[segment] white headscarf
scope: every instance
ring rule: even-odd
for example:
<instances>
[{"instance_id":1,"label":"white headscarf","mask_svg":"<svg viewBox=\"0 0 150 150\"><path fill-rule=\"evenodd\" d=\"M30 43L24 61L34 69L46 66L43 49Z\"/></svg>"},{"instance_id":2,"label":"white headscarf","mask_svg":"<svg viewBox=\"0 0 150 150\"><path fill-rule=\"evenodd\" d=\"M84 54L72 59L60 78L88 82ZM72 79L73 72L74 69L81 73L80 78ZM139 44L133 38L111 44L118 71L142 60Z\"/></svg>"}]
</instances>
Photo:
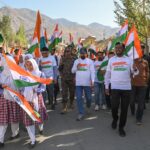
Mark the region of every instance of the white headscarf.
<instances>
[{"instance_id":1,"label":"white headscarf","mask_svg":"<svg viewBox=\"0 0 150 150\"><path fill-rule=\"evenodd\" d=\"M31 57L28 61L32 63L33 69L33 71L31 73L36 76L40 77L41 75L41 71L39 69L37 62L32 58Z\"/></svg>"},{"instance_id":2,"label":"white headscarf","mask_svg":"<svg viewBox=\"0 0 150 150\"><path fill-rule=\"evenodd\" d=\"M25 59L29 59L33 58L33 55L31 54L26 54L25 57Z\"/></svg>"},{"instance_id":3,"label":"white headscarf","mask_svg":"<svg viewBox=\"0 0 150 150\"><path fill-rule=\"evenodd\" d=\"M38 87L38 85L34 85L36 86L26 87L25 88L24 95L28 101L33 102L35 110L38 111L39 111L38 98L37 93L36 93L32 91ZM35 76L36 76L40 77L41 75L41 71L40 71L38 66L36 62L33 58L28 59L30 60L26 60L31 62L33 67L33 71L31 73Z\"/></svg>"}]
</instances>

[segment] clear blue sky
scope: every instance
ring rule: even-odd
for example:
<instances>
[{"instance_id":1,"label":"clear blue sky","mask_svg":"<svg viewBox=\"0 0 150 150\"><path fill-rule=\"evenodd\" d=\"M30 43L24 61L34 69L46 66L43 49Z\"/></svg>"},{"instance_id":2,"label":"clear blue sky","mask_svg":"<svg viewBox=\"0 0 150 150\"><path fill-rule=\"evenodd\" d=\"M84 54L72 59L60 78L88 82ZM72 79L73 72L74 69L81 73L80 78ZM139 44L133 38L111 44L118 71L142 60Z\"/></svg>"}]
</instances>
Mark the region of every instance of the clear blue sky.
<instances>
[{"instance_id":1,"label":"clear blue sky","mask_svg":"<svg viewBox=\"0 0 150 150\"><path fill-rule=\"evenodd\" d=\"M85 24L85 25L95 22L114 27L115 27L119 26L114 22L115 19L113 9L114 11L114 5L113 0L0 0L0 7L7 5L14 8L28 8L34 10L40 10L40 12L52 18L65 18L70 20L71 21L77 22L81 24Z\"/></svg>"}]
</instances>

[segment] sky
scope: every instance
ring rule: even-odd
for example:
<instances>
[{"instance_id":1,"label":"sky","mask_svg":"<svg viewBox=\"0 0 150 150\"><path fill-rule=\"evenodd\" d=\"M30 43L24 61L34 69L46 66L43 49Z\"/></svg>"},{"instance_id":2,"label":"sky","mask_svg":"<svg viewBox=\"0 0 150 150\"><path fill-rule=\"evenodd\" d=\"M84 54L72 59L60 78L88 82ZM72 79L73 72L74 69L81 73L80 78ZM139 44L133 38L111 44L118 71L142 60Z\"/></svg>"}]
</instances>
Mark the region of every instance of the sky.
<instances>
[{"instance_id":1,"label":"sky","mask_svg":"<svg viewBox=\"0 0 150 150\"><path fill-rule=\"evenodd\" d=\"M0 0L0 7L7 6L14 8L26 8L30 9L35 10L35 11L40 10L41 13L46 15L52 18L64 18L69 20L75 22L82 24L87 25L91 23L96 22L105 25L113 27L118 27L114 20L115 20L114 9L114 5L113 0Z\"/></svg>"}]
</instances>

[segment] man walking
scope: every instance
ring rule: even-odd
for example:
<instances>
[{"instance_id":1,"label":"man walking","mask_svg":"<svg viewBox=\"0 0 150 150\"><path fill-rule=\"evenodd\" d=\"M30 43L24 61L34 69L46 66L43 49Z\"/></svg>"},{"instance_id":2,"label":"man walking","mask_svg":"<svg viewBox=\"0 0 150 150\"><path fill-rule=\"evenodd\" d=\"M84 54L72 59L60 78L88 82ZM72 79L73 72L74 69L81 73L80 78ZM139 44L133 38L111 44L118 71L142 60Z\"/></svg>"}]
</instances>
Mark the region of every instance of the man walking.
<instances>
[{"instance_id":1,"label":"man walking","mask_svg":"<svg viewBox=\"0 0 150 150\"><path fill-rule=\"evenodd\" d=\"M69 94L69 108L72 109L73 109L74 98L75 92L75 76L71 71L73 64L75 60L73 56L70 54L72 53L70 49L68 48L70 47L66 47L65 51L64 52L64 57L63 55L60 61L59 71L60 71L62 87L62 98L63 98L62 102L63 106L62 109L61 114L65 114L67 111L68 96Z\"/></svg>"},{"instance_id":2,"label":"man walking","mask_svg":"<svg viewBox=\"0 0 150 150\"><path fill-rule=\"evenodd\" d=\"M132 70L133 62L129 57L125 56L124 57L124 52L125 48L124 44L117 42L115 48L116 56L113 57L109 60L106 73L105 76L105 84L106 94L109 95L109 83L111 83L111 92L112 98L111 102L112 106L112 114L113 120L111 125L113 129L117 129L118 113L119 106L121 103L121 108L119 126L119 135L123 137L127 135L126 134L124 130L125 125L127 120L127 116L128 108L130 102L131 86L131 74Z\"/></svg>"},{"instance_id":3,"label":"man walking","mask_svg":"<svg viewBox=\"0 0 150 150\"><path fill-rule=\"evenodd\" d=\"M136 117L136 121L137 125L141 125L142 124L142 120L144 108L145 100L146 91L149 79L149 69L148 62L142 58L139 58L135 60L135 65L139 73L137 75L132 77L132 91L130 107L131 107L131 112L133 116L135 113L135 101L137 101L138 107L137 105Z\"/></svg>"},{"instance_id":4,"label":"man walking","mask_svg":"<svg viewBox=\"0 0 150 150\"><path fill-rule=\"evenodd\" d=\"M85 95L86 101L86 105L89 110L91 106L92 96L91 86L94 86L94 80L95 76L94 65L92 61L88 58L87 57L87 49L85 48L81 48L80 51L80 58L76 60L74 64L71 72L76 74L76 93L77 103L79 114L77 120L78 121L82 120L84 117L85 113L84 109L82 95L83 97L83 90Z\"/></svg>"}]
</instances>

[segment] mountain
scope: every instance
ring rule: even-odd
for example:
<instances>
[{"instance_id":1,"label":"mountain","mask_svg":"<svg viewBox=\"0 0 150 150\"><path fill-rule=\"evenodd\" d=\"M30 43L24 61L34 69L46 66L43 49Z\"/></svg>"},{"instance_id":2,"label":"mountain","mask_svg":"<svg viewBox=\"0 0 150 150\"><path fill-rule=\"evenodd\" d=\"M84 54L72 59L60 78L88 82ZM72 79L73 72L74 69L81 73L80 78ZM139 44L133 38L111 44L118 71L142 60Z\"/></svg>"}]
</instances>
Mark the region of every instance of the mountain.
<instances>
[{"instance_id":1,"label":"mountain","mask_svg":"<svg viewBox=\"0 0 150 150\"><path fill-rule=\"evenodd\" d=\"M96 23L92 23L88 25L82 25L75 22L72 22L63 18L57 19L53 19L47 16L42 14L42 18L43 26L47 29L48 35L51 35L55 25L57 22L59 25L59 29L63 31L63 38L68 41L69 35L69 33L72 33L74 36L76 41L78 37L86 38L84 37L90 36L88 35L94 36L99 40L101 39L110 37L112 35L116 34L116 33L118 30L118 28L113 28ZM3 7L1 8L0 9L0 17L4 16L2 15L6 15L10 16L11 20L11 24L13 31L15 31L16 32L19 28L20 24L23 24L25 28L28 39L31 39L33 34L36 18L36 12L32 10L24 8L19 9L8 7Z\"/></svg>"}]
</instances>

